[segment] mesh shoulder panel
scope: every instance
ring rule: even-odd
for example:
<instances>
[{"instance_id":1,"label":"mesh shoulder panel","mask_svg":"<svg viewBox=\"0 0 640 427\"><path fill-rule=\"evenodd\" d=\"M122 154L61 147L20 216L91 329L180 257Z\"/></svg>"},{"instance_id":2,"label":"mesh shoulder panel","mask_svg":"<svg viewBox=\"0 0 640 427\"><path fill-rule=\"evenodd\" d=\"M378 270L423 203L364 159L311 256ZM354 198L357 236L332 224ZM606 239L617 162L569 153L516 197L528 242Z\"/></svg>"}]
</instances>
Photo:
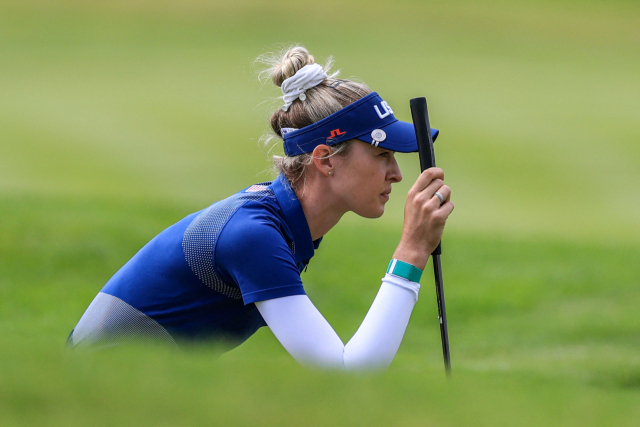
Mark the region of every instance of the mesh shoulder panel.
<instances>
[{"instance_id":1,"label":"mesh shoulder panel","mask_svg":"<svg viewBox=\"0 0 640 427\"><path fill-rule=\"evenodd\" d=\"M156 321L122 300L114 296L100 292L91 303L74 329L70 338L70 343L75 347L109 347L123 344L127 342L142 339L166 343L177 349L177 344L168 332Z\"/></svg>"},{"instance_id":2,"label":"mesh shoulder panel","mask_svg":"<svg viewBox=\"0 0 640 427\"><path fill-rule=\"evenodd\" d=\"M239 288L231 284L225 283L216 273L213 263L213 249L220 232L226 223L236 210L248 201L256 201L265 197L274 197L274 193L267 187L271 183L259 183L242 192L215 203L198 215L192 222L184 233L182 245L186 260L191 269L204 284L230 298L241 299L241 293Z\"/></svg>"}]
</instances>

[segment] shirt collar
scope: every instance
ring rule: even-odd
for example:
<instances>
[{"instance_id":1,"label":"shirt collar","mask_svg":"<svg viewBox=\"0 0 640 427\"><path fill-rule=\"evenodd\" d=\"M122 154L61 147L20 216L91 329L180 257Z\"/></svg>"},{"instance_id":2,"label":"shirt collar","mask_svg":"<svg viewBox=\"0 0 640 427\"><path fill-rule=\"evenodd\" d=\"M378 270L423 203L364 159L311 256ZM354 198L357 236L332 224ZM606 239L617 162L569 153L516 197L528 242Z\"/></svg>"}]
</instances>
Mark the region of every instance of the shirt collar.
<instances>
[{"instance_id":1,"label":"shirt collar","mask_svg":"<svg viewBox=\"0 0 640 427\"><path fill-rule=\"evenodd\" d=\"M297 262L308 260L313 257L315 248L317 249L322 238L313 242L308 223L301 205L296 195L289 182L282 173L272 182L271 187L283 212L286 222L292 232L295 246L294 255Z\"/></svg>"}]
</instances>

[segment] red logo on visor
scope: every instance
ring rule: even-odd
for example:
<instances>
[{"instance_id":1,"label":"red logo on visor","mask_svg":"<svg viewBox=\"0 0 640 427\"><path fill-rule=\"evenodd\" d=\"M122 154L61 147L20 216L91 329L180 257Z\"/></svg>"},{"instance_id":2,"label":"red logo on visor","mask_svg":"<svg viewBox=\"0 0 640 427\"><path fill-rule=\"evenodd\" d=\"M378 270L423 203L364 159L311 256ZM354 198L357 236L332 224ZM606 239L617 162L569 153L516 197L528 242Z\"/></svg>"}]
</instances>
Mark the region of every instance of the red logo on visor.
<instances>
[{"instance_id":1,"label":"red logo on visor","mask_svg":"<svg viewBox=\"0 0 640 427\"><path fill-rule=\"evenodd\" d=\"M341 136L347 133L345 132L340 132L340 130L339 129L335 129L331 131L331 135L330 133L329 139L339 137L337 136Z\"/></svg>"}]
</instances>

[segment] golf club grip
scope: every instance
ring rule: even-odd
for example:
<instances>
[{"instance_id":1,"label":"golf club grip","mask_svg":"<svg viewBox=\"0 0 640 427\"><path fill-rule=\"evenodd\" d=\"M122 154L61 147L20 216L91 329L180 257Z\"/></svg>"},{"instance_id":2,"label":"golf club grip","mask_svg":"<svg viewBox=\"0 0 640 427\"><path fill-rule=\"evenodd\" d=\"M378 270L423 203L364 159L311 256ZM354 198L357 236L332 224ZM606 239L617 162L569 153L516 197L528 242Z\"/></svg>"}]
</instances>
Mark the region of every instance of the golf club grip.
<instances>
[{"instance_id":1,"label":"golf club grip","mask_svg":"<svg viewBox=\"0 0 640 427\"><path fill-rule=\"evenodd\" d=\"M424 97L410 99L410 106L417 140L421 171L436 166L432 135L429 121L427 103ZM432 254L433 255L441 255L441 241Z\"/></svg>"}]
</instances>

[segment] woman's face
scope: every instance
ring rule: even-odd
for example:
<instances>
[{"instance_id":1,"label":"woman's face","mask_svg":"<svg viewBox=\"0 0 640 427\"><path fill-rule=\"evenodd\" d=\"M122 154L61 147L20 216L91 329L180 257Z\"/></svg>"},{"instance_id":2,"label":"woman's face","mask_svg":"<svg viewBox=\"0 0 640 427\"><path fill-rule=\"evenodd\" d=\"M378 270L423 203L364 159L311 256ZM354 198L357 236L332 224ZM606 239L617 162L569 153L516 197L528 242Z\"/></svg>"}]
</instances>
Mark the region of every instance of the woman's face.
<instances>
[{"instance_id":1,"label":"woman's face","mask_svg":"<svg viewBox=\"0 0 640 427\"><path fill-rule=\"evenodd\" d=\"M334 179L334 191L346 209L366 218L378 218L384 213L384 207L390 196L392 184L402 180L402 174L394 156L395 152L357 140L352 143L351 149L346 157L340 157L335 164Z\"/></svg>"}]
</instances>

